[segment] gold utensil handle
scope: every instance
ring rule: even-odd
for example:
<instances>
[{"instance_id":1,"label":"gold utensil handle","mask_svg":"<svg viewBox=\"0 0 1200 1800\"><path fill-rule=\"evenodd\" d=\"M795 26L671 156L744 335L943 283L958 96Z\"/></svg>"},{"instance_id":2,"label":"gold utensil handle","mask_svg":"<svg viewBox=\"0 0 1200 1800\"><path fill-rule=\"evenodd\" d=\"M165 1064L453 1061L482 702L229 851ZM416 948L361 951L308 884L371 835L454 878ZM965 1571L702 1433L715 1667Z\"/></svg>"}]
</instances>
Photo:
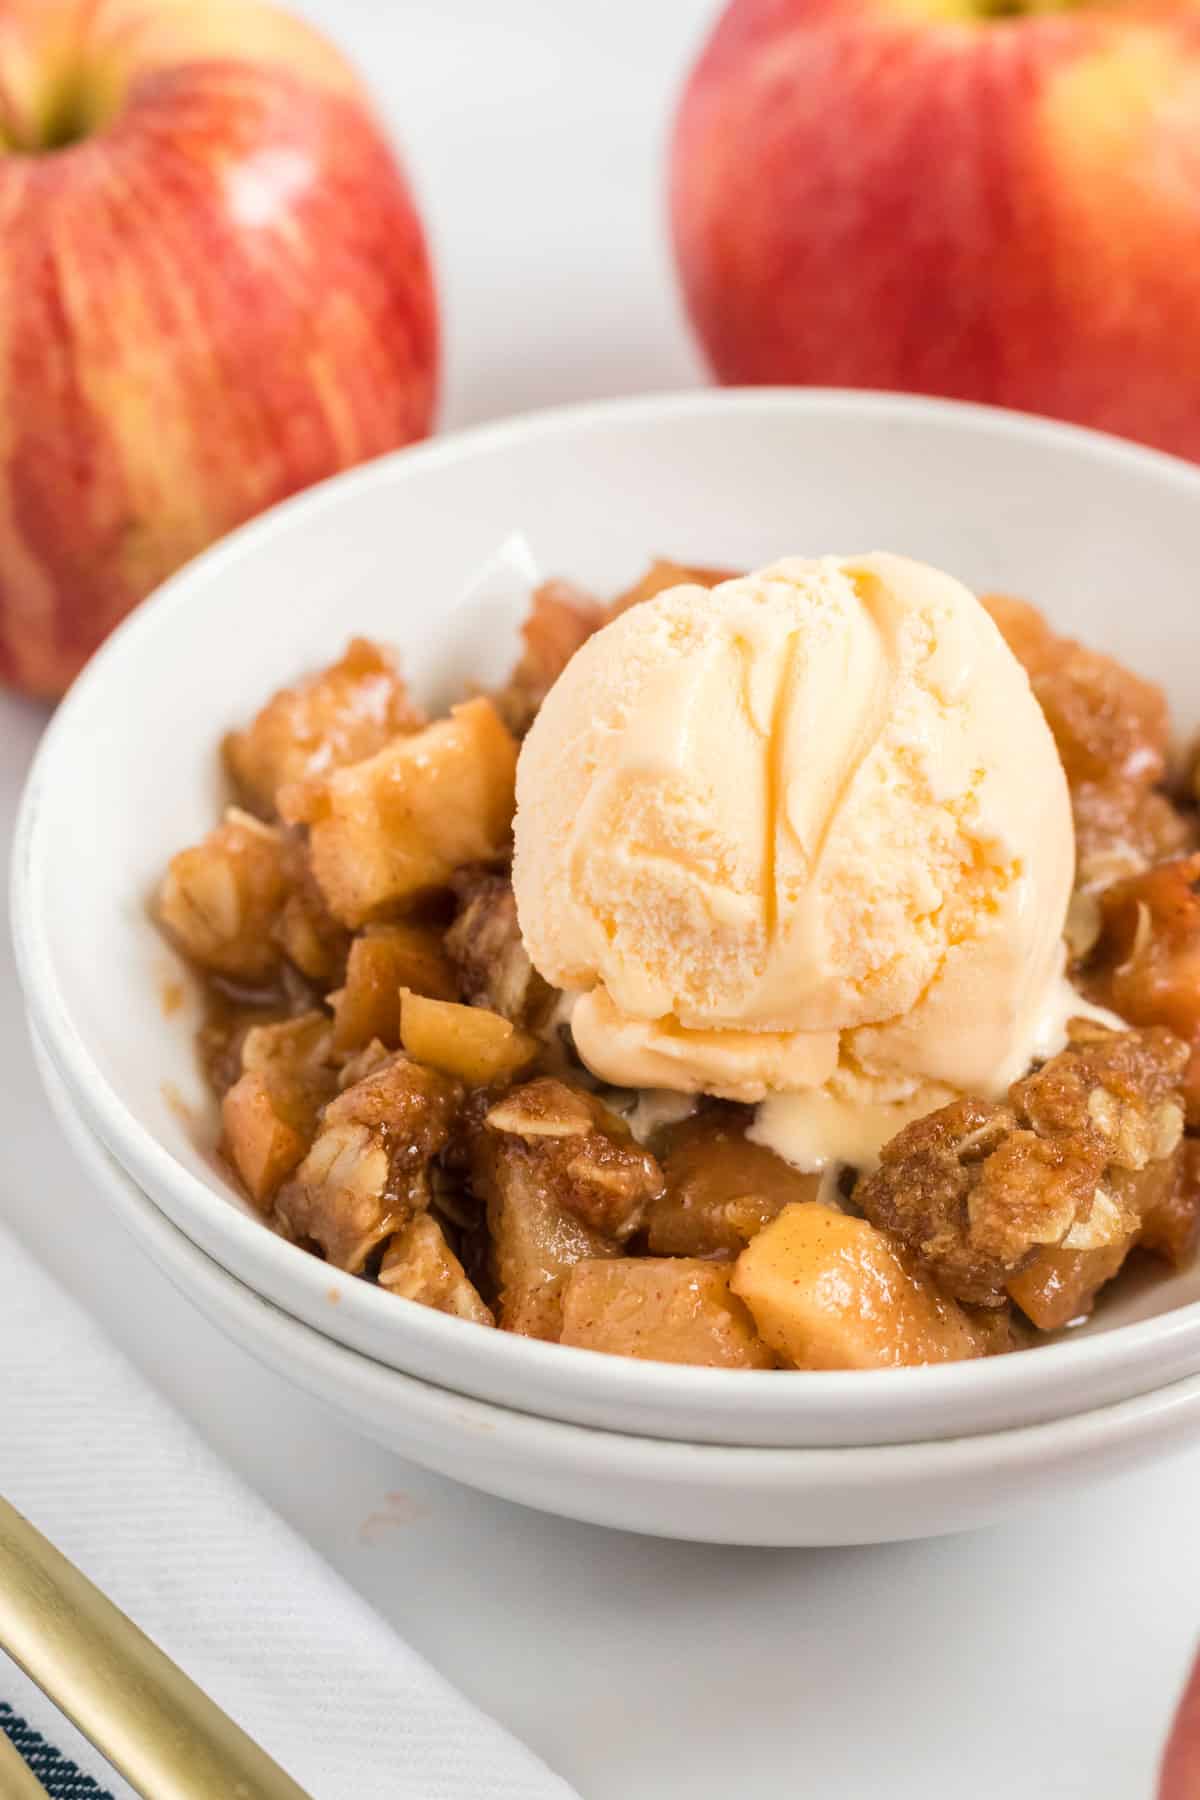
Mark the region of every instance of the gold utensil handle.
<instances>
[{"instance_id":1,"label":"gold utensil handle","mask_svg":"<svg viewBox=\"0 0 1200 1800\"><path fill-rule=\"evenodd\" d=\"M111 1602L7 1502L0 1497L0 1645L146 1800L310 1800L300 1788Z\"/></svg>"},{"instance_id":2,"label":"gold utensil handle","mask_svg":"<svg viewBox=\"0 0 1200 1800\"><path fill-rule=\"evenodd\" d=\"M4 1732L0 1730L0 1794L4 1794L6 1800L47 1800L47 1791L12 1744Z\"/></svg>"}]
</instances>

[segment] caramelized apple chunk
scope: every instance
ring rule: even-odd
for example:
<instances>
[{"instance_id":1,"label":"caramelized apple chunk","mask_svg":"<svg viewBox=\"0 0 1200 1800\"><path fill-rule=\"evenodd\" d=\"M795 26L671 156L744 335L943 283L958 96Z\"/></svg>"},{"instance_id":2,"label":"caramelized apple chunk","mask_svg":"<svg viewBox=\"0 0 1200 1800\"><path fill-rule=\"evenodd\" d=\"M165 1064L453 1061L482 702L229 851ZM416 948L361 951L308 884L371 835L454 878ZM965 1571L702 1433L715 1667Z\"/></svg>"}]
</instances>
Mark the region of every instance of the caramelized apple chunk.
<instances>
[{"instance_id":1,"label":"caramelized apple chunk","mask_svg":"<svg viewBox=\"0 0 1200 1800\"><path fill-rule=\"evenodd\" d=\"M1178 854L1194 842L1194 825L1159 789L1167 774L1169 719L1163 691L1107 656L1053 632L1039 612L1024 601L992 595L983 601L1014 653L1023 664L1055 739L1071 791L1077 839L1077 886L1086 893L1096 893L1116 879L1141 872L1163 856Z\"/></svg>"},{"instance_id":2,"label":"caramelized apple chunk","mask_svg":"<svg viewBox=\"0 0 1200 1800\"><path fill-rule=\"evenodd\" d=\"M419 1213L388 1242L379 1271L378 1284L390 1292L448 1314L490 1327L495 1320L449 1245L439 1224L427 1213Z\"/></svg>"},{"instance_id":3,"label":"caramelized apple chunk","mask_svg":"<svg viewBox=\"0 0 1200 1800\"><path fill-rule=\"evenodd\" d=\"M457 867L494 858L504 845L511 829L517 745L489 700L480 697L455 708L451 715L409 736L397 738L368 759L336 770L323 782L284 789L279 800L286 817L310 825L310 852L314 876L333 915L352 929L402 910L420 895L447 885Z\"/></svg>"},{"instance_id":4,"label":"caramelized apple chunk","mask_svg":"<svg viewBox=\"0 0 1200 1800\"><path fill-rule=\"evenodd\" d=\"M486 1007L519 1026L535 1028L543 1023L553 1004L554 992L533 967L520 932L513 889L509 877L485 868L461 870L453 882L460 908L445 938L445 950L456 970L460 995L472 1004Z\"/></svg>"},{"instance_id":5,"label":"caramelized apple chunk","mask_svg":"<svg viewBox=\"0 0 1200 1800\"><path fill-rule=\"evenodd\" d=\"M343 1092L376 1072L392 1059L394 1048L387 1046L379 1038L374 1038L360 1049L348 1054L339 1071L337 1086L339 1092Z\"/></svg>"},{"instance_id":6,"label":"caramelized apple chunk","mask_svg":"<svg viewBox=\"0 0 1200 1800\"><path fill-rule=\"evenodd\" d=\"M1089 994L1136 1024L1166 1026L1190 1046L1191 1054L1184 1086L1189 1123L1200 1126L1200 854L1157 866L1143 874L1113 885L1100 898L1100 934L1086 974Z\"/></svg>"},{"instance_id":7,"label":"caramelized apple chunk","mask_svg":"<svg viewBox=\"0 0 1200 1800\"><path fill-rule=\"evenodd\" d=\"M278 982L288 961L308 980L323 985L338 977L344 965L350 936L328 911L308 869L307 856L297 834L266 823L236 808L229 808L222 823L204 841L172 859L158 897L158 919L177 946L201 969L245 986L262 988Z\"/></svg>"},{"instance_id":8,"label":"caramelized apple chunk","mask_svg":"<svg viewBox=\"0 0 1200 1800\"><path fill-rule=\"evenodd\" d=\"M286 1236L315 1243L331 1263L352 1273L360 1272L372 1251L430 1203L430 1162L446 1145L462 1091L445 1077L397 1054L325 1105L315 1140L293 1177L280 1189L275 1202L275 1222Z\"/></svg>"},{"instance_id":9,"label":"caramelized apple chunk","mask_svg":"<svg viewBox=\"0 0 1200 1800\"><path fill-rule=\"evenodd\" d=\"M1098 1291L1120 1271L1135 1238L1131 1235L1112 1244L1088 1250L1047 1249L1040 1252L1034 1262L1010 1281L1009 1292L1016 1305L1040 1331L1055 1331L1090 1314Z\"/></svg>"},{"instance_id":10,"label":"caramelized apple chunk","mask_svg":"<svg viewBox=\"0 0 1200 1800\"><path fill-rule=\"evenodd\" d=\"M1196 815L1180 813L1165 793L1136 783L1084 783L1075 786L1071 793L1076 836L1077 890L1094 898L1115 883L1143 873L1164 860L1184 855L1196 847Z\"/></svg>"},{"instance_id":11,"label":"caramelized apple chunk","mask_svg":"<svg viewBox=\"0 0 1200 1800\"><path fill-rule=\"evenodd\" d=\"M245 805L267 819L275 815L279 790L285 786L326 776L332 770L372 755L397 735L418 730L424 721L388 653L366 639L355 638L339 661L277 693L246 729L230 733L224 741L225 763Z\"/></svg>"},{"instance_id":12,"label":"caramelized apple chunk","mask_svg":"<svg viewBox=\"0 0 1200 1800\"><path fill-rule=\"evenodd\" d=\"M287 1238L316 1246L330 1263L351 1273L360 1273L370 1253L409 1217L409 1207L389 1191L390 1161L383 1137L356 1122L323 1127L293 1176L278 1190L273 1217L277 1229Z\"/></svg>"},{"instance_id":13,"label":"caramelized apple chunk","mask_svg":"<svg viewBox=\"0 0 1200 1800\"><path fill-rule=\"evenodd\" d=\"M397 1158L396 1179L410 1181L412 1205L423 1206L428 1200L428 1164L445 1147L462 1101L462 1089L456 1081L397 1052L326 1104L322 1117L323 1126L351 1121L387 1132L390 1149Z\"/></svg>"},{"instance_id":14,"label":"caramelized apple chunk","mask_svg":"<svg viewBox=\"0 0 1200 1800\"><path fill-rule=\"evenodd\" d=\"M1083 782L1131 782L1147 787L1161 783L1166 775L1170 725L1163 691L1110 657L1054 632L1036 608L1025 602L1005 596L987 596L983 602L1027 674L1053 734L1071 787Z\"/></svg>"},{"instance_id":15,"label":"caramelized apple chunk","mask_svg":"<svg viewBox=\"0 0 1200 1800\"><path fill-rule=\"evenodd\" d=\"M1176 1179L1157 1192L1141 1196L1141 1229L1138 1239L1139 1246L1167 1260L1176 1268L1183 1268L1194 1259L1200 1237L1200 1140L1188 1137L1181 1144Z\"/></svg>"},{"instance_id":16,"label":"caramelized apple chunk","mask_svg":"<svg viewBox=\"0 0 1200 1800\"><path fill-rule=\"evenodd\" d=\"M273 931L289 890L284 833L232 807L223 820L201 843L172 857L157 898L157 918L175 946L199 968L248 985L265 985L276 976L282 956Z\"/></svg>"},{"instance_id":17,"label":"caramelized apple chunk","mask_svg":"<svg viewBox=\"0 0 1200 1800\"><path fill-rule=\"evenodd\" d=\"M509 729L517 736L524 736L554 681L583 642L604 622L604 609L596 599L567 580L553 579L536 588L532 598L530 612L522 628L522 654L505 687L495 695L496 707Z\"/></svg>"},{"instance_id":18,"label":"caramelized apple chunk","mask_svg":"<svg viewBox=\"0 0 1200 1800\"><path fill-rule=\"evenodd\" d=\"M985 1353L986 1340L975 1332L965 1312L874 1225L817 1203L789 1204L739 1255L731 1276L731 1291L745 1302L762 1339L788 1366L805 1369L856 1369L962 1360Z\"/></svg>"},{"instance_id":19,"label":"caramelized apple chunk","mask_svg":"<svg viewBox=\"0 0 1200 1800\"><path fill-rule=\"evenodd\" d=\"M1148 1163L1138 1172L1110 1168L1104 1186L1097 1191L1090 1217L1074 1227L1060 1246L1043 1249L1028 1267L1011 1279L1007 1288L1012 1299L1039 1330L1052 1331L1087 1317L1101 1288L1118 1274L1135 1243L1142 1242L1146 1217L1164 1218L1181 1181L1183 1153L1181 1144L1172 1154Z\"/></svg>"},{"instance_id":20,"label":"caramelized apple chunk","mask_svg":"<svg viewBox=\"0 0 1200 1800\"><path fill-rule=\"evenodd\" d=\"M281 1112L302 1131L312 1134L321 1107L335 1094L337 1084L335 1054L330 1021L324 1013L313 1010L289 1019L250 1027L243 1038L240 1061L244 1072L261 1075L277 1096Z\"/></svg>"},{"instance_id":21,"label":"caramelized apple chunk","mask_svg":"<svg viewBox=\"0 0 1200 1800\"><path fill-rule=\"evenodd\" d=\"M257 1205L265 1208L284 1179L302 1162L310 1140L283 1117L267 1079L260 1073L244 1073L222 1097L221 1112L224 1144L229 1157L246 1190Z\"/></svg>"},{"instance_id":22,"label":"caramelized apple chunk","mask_svg":"<svg viewBox=\"0 0 1200 1800\"><path fill-rule=\"evenodd\" d=\"M443 950L441 935L433 927L407 923L369 926L351 942L343 987L330 996L334 1017L334 1042L339 1050L358 1050L377 1038L393 1050L400 1045L401 991L405 989L441 1000L453 1000L457 990L453 968Z\"/></svg>"},{"instance_id":23,"label":"caramelized apple chunk","mask_svg":"<svg viewBox=\"0 0 1200 1800\"><path fill-rule=\"evenodd\" d=\"M669 1129L658 1148L666 1187L650 1204L646 1218L647 1240L652 1254L663 1256L703 1257L738 1253L753 1236L788 1204L817 1199L821 1176L802 1173L765 1147L748 1141L745 1132L750 1118L741 1107L721 1106L705 1110Z\"/></svg>"},{"instance_id":24,"label":"caramelized apple chunk","mask_svg":"<svg viewBox=\"0 0 1200 1800\"><path fill-rule=\"evenodd\" d=\"M562 1209L593 1230L622 1244L643 1226L647 1208L662 1192L663 1176L656 1159L633 1139L626 1124L592 1095L551 1078L540 1078L513 1090L489 1109L484 1128L520 1142L526 1154L536 1159L542 1179L553 1188Z\"/></svg>"},{"instance_id":25,"label":"caramelized apple chunk","mask_svg":"<svg viewBox=\"0 0 1200 1800\"><path fill-rule=\"evenodd\" d=\"M549 690L572 656L594 631L630 607L684 582L711 587L731 577L731 572L657 560L633 587L619 595L607 606L571 582L553 578L534 591L529 614L522 628L522 654L506 685L494 696L497 709L512 733L524 736Z\"/></svg>"},{"instance_id":26,"label":"caramelized apple chunk","mask_svg":"<svg viewBox=\"0 0 1200 1800\"><path fill-rule=\"evenodd\" d=\"M343 977L351 941L349 932L330 913L312 875L306 846L299 832L290 831L285 835L283 865L288 887L287 897L273 927L273 937L286 957L307 980L326 992Z\"/></svg>"},{"instance_id":27,"label":"caramelized apple chunk","mask_svg":"<svg viewBox=\"0 0 1200 1800\"><path fill-rule=\"evenodd\" d=\"M290 1019L248 1027L242 1038L240 1054L241 1074L222 1098L223 1146L251 1197L264 1208L284 1180L302 1160L312 1143L321 1109L337 1091L338 1076L329 1019L320 1011L311 1011Z\"/></svg>"},{"instance_id":28,"label":"caramelized apple chunk","mask_svg":"<svg viewBox=\"0 0 1200 1800\"><path fill-rule=\"evenodd\" d=\"M495 1013L480 1008L431 999L406 990L401 995L400 1033L405 1050L414 1058L474 1086L484 1086L510 1079L533 1062L540 1048L538 1040Z\"/></svg>"},{"instance_id":29,"label":"caramelized apple chunk","mask_svg":"<svg viewBox=\"0 0 1200 1800\"><path fill-rule=\"evenodd\" d=\"M656 559L639 581L612 601L605 616L605 622L675 586L686 584L712 588L727 580L736 579L736 571L708 567L683 565L667 559Z\"/></svg>"},{"instance_id":30,"label":"caramelized apple chunk","mask_svg":"<svg viewBox=\"0 0 1200 1800\"><path fill-rule=\"evenodd\" d=\"M717 1368L773 1368L776 1360L759 1337L747 1308L730 1290L730 1269L698 1258L645 1258L579 1262L568 1275L563 1298L562 1343L640 1359Z\"/></svg>"},{"instance_id":31,"label":"caramelized apple chunk","mask_svg":"<svg viewBox=\"0 0 1200 1800\"><path fill-rule=\"evenodd\" d=\"M541 1179L536 1157L526 1154L518 1141L483 1132L478 1138L472 1159L472 1182L486 1201L492 1268L498 1292L498 1320L504 1330L556 1342L562 1328L562 1289L571 1267L586 1259L619 1256L621 1247L584 1227L556 1202L554 1187Z\"/></svg>"},{"instance_id":32,"label":"caramelized apple chunk","mask_svg":"<svg viewBox=\"0 0 1200 1800\"><path fill-rule=\"evenodd\" d=\"M623 1124L590 1095L545 1078L512 1091L489 1110L470 1140L470 1164L473 1189L486 1201L501 1325L521 1334L556 1340L562 1327L562 1291L570 1269L583 1260L619 1257L621 1242L640 1226L648 1199L662 1186L656 1161L635 1144Z\"/></svg>"}]
</instances>

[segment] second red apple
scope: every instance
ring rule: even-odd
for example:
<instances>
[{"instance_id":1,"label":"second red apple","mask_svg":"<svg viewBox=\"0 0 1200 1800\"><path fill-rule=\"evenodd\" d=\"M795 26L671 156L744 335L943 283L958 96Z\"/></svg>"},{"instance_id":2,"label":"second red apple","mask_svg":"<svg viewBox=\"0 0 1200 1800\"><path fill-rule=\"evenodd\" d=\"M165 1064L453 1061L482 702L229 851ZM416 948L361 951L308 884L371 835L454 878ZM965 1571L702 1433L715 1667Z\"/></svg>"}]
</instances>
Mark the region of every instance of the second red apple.
<instances>
[{"instance_id":1,"label":"second red apple","mask_svg":"<svg viewBox=\"0 0 1200 1800\"><path fill-rule=\"evenodd\" d=\"M991 7L953 0L733 0L699 61L683 99L674 142L672 200L675 241L688 308L717 373L726 382L869 386L972 398L1084 422L1200 458L1200 27L1192 13L1147 5Z\"/></svg>"}]
</instances>

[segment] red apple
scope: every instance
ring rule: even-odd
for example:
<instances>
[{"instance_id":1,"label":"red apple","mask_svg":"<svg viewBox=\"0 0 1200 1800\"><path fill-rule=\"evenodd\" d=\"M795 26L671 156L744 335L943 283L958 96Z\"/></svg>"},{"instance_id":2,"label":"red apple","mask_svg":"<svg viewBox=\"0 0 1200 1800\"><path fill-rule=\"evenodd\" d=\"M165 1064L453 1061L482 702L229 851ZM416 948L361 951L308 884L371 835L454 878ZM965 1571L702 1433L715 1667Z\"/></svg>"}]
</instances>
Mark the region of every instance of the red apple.
<instances>
[{"instance_id":1,"label":"red apple","mask_svg":"<svg viewBox=\"0 0 1200 1800\"><path fill-rule=\"evenodd\" d=\"M1068 5L1066 0L733 0L704 51L683 97L673 148L672 215L679 264L690 313L721 380L871 386L974 398L1093 424L1200 458L1200 13L1156 4Z\"/></svg>"},{"instance_id":2,"label":"red apple","mask_svg":"<svg viewBox=\"0 0 1200 1800\"><path fill-rule=\"evenodd\" d=\"M425 434L431 422L437 365L437 314L425 241L404 177L356 79L337 53L308 26L256 0L0 0L0 677L39 694L58 694L103 636L150 589L201 548L253 514L312 482Z\"/></svg>"},{"instance_id":3,"label":"red apple","mask_svg":"<svg viewBox=\"0 0 1200 1800\"><path fill-rule=\"evenodd\" d=\"M1170 1732L1159 1774L1158 1800L1200 1800L1200 1658L1193 1667Z\"/></svg>"}]
</instances>

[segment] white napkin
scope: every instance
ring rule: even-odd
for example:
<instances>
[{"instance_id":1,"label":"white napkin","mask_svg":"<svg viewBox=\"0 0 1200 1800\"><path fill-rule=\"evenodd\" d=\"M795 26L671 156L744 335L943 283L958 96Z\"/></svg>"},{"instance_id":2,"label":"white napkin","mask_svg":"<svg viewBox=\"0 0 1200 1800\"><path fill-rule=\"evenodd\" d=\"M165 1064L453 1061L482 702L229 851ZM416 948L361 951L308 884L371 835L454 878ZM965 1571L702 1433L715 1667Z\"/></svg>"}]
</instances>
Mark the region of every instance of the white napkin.
<instances>
[{"instance_id":1,"label":"white napkin","mask_svg":"<svg viewBox=\"0 0 1200 1800\"><path fill-rule=\"evenodd\" d=\"M571 1790L528 1751L456 1693L295 1534L225 1467L5 1229L0 1231L0 1490L318 1800L571 1800ZM7 1659L0 1655L0 1699L119 1800L132 1793Z\"/></svg>"}]
</instances>

